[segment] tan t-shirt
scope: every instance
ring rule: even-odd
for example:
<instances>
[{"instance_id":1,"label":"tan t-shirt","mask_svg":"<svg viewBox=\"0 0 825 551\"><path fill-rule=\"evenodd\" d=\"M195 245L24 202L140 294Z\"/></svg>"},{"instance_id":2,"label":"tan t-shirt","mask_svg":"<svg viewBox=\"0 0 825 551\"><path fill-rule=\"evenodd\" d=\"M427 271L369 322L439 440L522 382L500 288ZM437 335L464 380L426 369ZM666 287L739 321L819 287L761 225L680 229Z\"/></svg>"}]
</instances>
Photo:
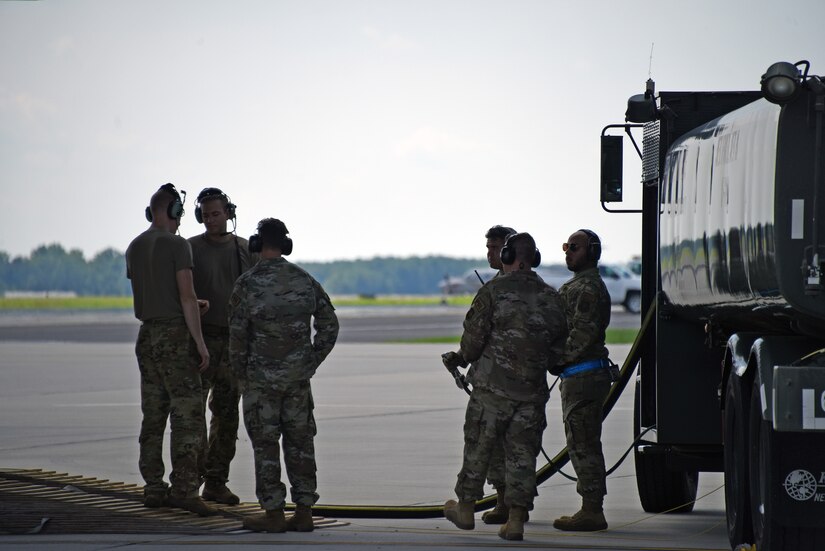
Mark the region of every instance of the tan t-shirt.
<instances>
[{"instance_id":1,"label":"tan t-shirt","mask_svg":"<svg viewBox=\"0 0 825 551\"><path fill-rule=\"evenodd\" d=\"M252 255L248 250L248 240L235 236L225 243L214 243L201 234L188 239L191 246L194 262L193 275L194 287L198 298L210 300L210 308L202 317L202 324L224 327L228 327L228 303L235 281L240 274L248 270L257 260L257 255Z\"/></svg>"},{"instance_id":2,"label":"tan t-shirt","mask_svg":"<svg viewBox=\"0 0 825 551\"><path fill-rule=\"evenodd\" d=\"M131 282L133 292L135 316L142 321L183 317L176 277L179 270L192 268L193 264L191 248L187 240L182 237L160 229L150 228L131 241L126 253L127 276Z\"/></svg>"}]
</instances>

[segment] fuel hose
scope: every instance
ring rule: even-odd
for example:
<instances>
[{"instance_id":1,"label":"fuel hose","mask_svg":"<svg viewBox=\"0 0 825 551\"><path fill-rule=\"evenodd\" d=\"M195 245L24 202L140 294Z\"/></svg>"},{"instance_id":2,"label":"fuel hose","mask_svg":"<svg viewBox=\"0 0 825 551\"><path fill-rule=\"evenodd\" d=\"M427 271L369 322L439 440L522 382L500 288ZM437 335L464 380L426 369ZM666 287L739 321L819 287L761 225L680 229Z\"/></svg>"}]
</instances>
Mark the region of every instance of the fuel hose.
<instances>
[{"instance_id":1,"label":"fuel hose","mask_svg":"<svg viewBox=\"0 0 825 551\"><path fill-rule=\"evenodd\" d=\"M312 507L313 514L343 518L372 518L405 519L438 518L444 515L443 505L347 505L317 504ZM640 358L641 345L647 333L655 312L655 301L647 311L640 329L620 370L618 379L613 383L603 405L603 419L608 416L630 379ZM537 486L545 482L569 462L568 447L565 446L543 466L536 471ZM498 495L494 493L483 497L475 503L475 512L494 508ZM294 508L294 505L288 505L287 509Z\"/></svg>"}]
</instances>

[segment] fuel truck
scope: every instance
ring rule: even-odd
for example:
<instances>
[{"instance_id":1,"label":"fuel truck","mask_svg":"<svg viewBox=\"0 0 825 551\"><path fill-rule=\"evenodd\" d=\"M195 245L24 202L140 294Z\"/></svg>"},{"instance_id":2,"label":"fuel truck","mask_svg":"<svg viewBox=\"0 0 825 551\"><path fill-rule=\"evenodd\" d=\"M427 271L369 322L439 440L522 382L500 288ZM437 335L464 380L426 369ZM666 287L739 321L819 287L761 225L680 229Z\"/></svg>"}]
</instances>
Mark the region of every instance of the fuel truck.
<instances>
[{"instance_id":1,"label":"fuel truck","mask_svg":"<svg viewBox=\"0 0 825 551\"><path fill-rule=\"evenodd\" d=\"M640 501L647 512L690 512L696 497L699 472L724 471L727 530L732 547L751 542L760 551L820 551L825 549L825 248L825 191L823 133L825 82L809 72L809 61L774 63L761 78L761 90L733 92L657 92L649 79L644 93L630 98L624 124L606 125L601 136L601 203L607 212L636 212L642 215L642 310L650 313L642 330L634 402L635 467ZM606 205L622 201L623 139L627 135L642 160L641 210L622 210ZM633 135L642 134L641 149Z\"/></svg>"}]
</instances>

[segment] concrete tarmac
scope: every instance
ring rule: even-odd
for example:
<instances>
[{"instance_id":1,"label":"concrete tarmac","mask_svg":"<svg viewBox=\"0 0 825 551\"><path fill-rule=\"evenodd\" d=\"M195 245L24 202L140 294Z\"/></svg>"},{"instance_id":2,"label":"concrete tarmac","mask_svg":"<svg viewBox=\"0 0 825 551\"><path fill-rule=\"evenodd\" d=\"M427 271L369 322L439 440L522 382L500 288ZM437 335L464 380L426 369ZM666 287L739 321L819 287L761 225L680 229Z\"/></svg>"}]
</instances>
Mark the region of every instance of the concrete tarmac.
<instances>
[{"instance_id":1,"label":"concrete tarmac","mask_svg":"<svg viewBox=\"0 0 825 551\"><path fill-rule=\"evenodd\" d=\"M411 344L343 344L338 345L312 381L318 432L316 439L320 504L385 505L441 504L454 497L453 488L461 464L463 416L467 398L444 370L439 357L451 345ZM536 548L590 550L728 550L721 474L701 473L699 499L692 514L653 515L643 512L638 502L632 456L609 479L605 507L609 530L590 534L560 532L551 527L554 518L577 511L579 503L574 484L558 475L543 483L522 542L507 542L497 537L497 527L481 524L479 513L475 531L461 531L444 519L342 519L342 525L303 534L222 533L208 536L177 534L44 534L0 537L0 549L111 549L126 546L137 549L171 549L220 546L253 549L275 546L318 549L375 549ZM137 437L140 423L139 378L132 343L25 342L0 340L0 468L37 468L139 484ZM626 392L605 424L603 440L608 467L615 463L631 441L632 392ZM251 444L242 425L228 485L246 502L256 502ZM551 457L564 446L558 389L551 394L544 448ZM613 361L622 361L630 346L612 346Z\"/></svg>"}]
</instances>

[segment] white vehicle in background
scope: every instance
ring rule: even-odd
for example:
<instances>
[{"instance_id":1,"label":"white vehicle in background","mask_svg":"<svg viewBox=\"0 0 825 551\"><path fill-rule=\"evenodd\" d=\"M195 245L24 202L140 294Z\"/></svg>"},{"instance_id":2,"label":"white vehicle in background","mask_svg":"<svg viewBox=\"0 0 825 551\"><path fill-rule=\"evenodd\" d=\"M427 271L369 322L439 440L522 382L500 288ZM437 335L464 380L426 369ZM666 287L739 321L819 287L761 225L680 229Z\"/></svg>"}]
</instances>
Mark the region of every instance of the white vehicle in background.
<instances>
[{"instance_id":1,"label":"white vehicle in background","mask_svg":"<svg viewBox=\"0 0 825 551\"><path fill-rule=\"evenodd\" d=\"M599 271L610 295L612 304L621 304L629 312L638 314L641 310L641 278L624 267L616 265L599 265Z\"/></svg>"},{"instance_id":2,"label":"white vehicle in background","mask_svg":"<svg viewBox=\"0 0 825 551\"><path fill-rule=\"evenodd\" d=\"M641 277L618 265L604 264L599 266L599 271L610 295L612 305L622 305L629 313L639 313L641 309ZM545 265L534 269L542 279L557 290L573 276L565 265L559 264ZM469 271L462 277L469 292L475 292L481 285L481 280L486 282L496 275L496 270L487 267Z\"/></svg>"},{"instance_id":3,"label":"white vehicle in background","mask_svg":"<svg viewBox=\"0 0 825 551\"><path fill-rule=\"evenodd\" d=\"M641 310L641 278L620 265L600 264L598 268L610 296L612 305L622 305L629 312L638 314ZM542 266L536 269L537 273L550 285L558 289L574 275L569 271L565 265L557 264L556 265Z\"/></svg>"}]
</instances>

